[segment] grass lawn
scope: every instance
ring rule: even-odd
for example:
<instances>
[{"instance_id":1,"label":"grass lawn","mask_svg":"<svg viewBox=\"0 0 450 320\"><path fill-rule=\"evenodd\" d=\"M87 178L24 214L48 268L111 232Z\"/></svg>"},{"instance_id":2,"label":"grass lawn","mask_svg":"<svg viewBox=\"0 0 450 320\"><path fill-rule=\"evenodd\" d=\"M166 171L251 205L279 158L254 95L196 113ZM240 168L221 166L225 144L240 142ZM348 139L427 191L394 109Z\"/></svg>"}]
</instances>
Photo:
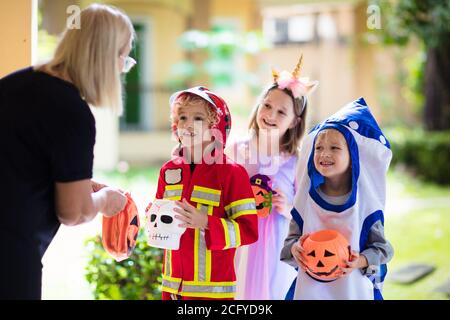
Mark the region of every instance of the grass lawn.
<instances>
[{"instance_id":1,"label":"grass lawn","mask_svg":"<svg viewBox=\"0 0 450 320\"><path fill-rule=\"evenodd\" d=\"M442 197L450 197L450 185L445 186L427 182L421 181L423 180L416 179L402 170L400 169L393 169L389 171L387 183L388 183L388 191L389 189L397 196L410 198L412 197L425 199L429 198ZM450 203L448 203L448 208L450 208ZM389 197L389 193L387 196Z\"/></svg>"},{"instance_id":2,"label":"grass lawn","mask_svg":"<svg viewBox=\"0 0 450 320\"><path fill-rule=\"evenodd\" d=\"M389 271L393 271L400 267L410 263L416 262L430 264L435 266L436 270L424 278L410 285L398 284L389 281L389 273L383 289L385 299L449 299L444 293L433 292L433 290L444 282L450 279L450 208L445 212L439 209L427 209L423 210L413 211L407 214L400 216L389 217L386 221L386 235L393 245L395 252L394 258L388 265Z\"/></svg>"},{"instance_id":3,"label":"grass lawn","mask_svg":"<svg viewBox=\"0 0 450 320\"><path fill-rule=\"evenodd\" d=\"M450 299L443 293L433 292L434 289L450 279L450 186L445 187L417 180L401 172L392 170L388 176L388 200L394 203L409 202L417 204L418 209L412 209L401 212L385 212L385 228L386 236L393 245L395 252L393 260L388 265L388 276L383 291L385 299ZM436 270L424 278L410 285L399 284L389 281L389 273L407 264L416 262L435 265Z\"/></svg>"}]
</instances>

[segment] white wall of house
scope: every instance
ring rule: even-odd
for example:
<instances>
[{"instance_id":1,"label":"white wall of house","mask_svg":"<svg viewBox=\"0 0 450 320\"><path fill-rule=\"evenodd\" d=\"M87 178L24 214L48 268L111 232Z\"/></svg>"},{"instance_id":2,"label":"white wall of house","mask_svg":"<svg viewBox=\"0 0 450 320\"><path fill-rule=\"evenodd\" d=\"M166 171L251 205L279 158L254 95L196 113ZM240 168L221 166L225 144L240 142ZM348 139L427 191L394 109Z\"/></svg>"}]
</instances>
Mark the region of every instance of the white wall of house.
<instances>
[{"instance_id":1,"label":"white wall of house","mask_svg":"<svg viewBox=\"0 0 450 320\"><path fill-rule=\"evenodd\" d=\"M94 169L99 170L113 170L115 169L119 159L119 153L118 138L119 134L118 121L118 116L113 115L108 109L92 108L93 113L96 120L96 142L94 150Z\"/></svg>"}]
</instances>

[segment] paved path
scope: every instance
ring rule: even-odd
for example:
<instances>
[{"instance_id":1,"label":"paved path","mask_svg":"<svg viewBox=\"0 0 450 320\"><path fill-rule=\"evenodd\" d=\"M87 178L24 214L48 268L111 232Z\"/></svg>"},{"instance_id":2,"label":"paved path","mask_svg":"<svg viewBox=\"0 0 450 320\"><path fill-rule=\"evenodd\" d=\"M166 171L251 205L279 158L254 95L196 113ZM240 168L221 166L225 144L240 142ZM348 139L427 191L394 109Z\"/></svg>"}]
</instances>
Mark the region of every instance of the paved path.
<instances>
[{"instance_id":1,"label":"paved path","mask_svg":"<svg viewBox=\"0 0 450 320\"><path fill-rule=\"evenodd\" d=\"M417 198L400 198L388 197L386 205L386 215L393 215L406 214L412 211L416 211L421 210L433 208L437 209L441 209L446 212L450 213L450 197L428 198L423 199Z\"/></svg>"}]
</instances>

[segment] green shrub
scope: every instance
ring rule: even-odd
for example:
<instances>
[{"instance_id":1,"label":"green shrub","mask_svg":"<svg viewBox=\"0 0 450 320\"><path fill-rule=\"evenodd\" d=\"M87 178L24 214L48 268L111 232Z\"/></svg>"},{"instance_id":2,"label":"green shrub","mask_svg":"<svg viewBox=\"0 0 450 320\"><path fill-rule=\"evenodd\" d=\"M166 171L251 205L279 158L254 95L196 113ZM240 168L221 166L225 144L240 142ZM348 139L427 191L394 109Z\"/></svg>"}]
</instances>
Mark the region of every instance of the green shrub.
<instances>
[{"instance_id":1,"label":"green shrub","mask_svg":"<svg viewBox=\"0 0 450 320\"><path fill-rule=\"evenodd\" d=\"M90 283L95 299L134 300L152 300L161 298L161 288L160 290L163 250L148 246L144 229L142 227L137 238L137 243L133 253L128 259L117 263L103 248L100 235L86 240L85 244L90 255L86 269L86 279Z\"/></svg>"},{"instance_id":2,"label":"green shrub","mask_svg":"<svg viewBox=\"0 0 450 320\"><path fill-rule=\"evenodd\" d=\"M419 129L415 130L400 128L385 130L385 135L390 141L393 154L392 165L402 164L420 178L442 184L450 184L450 170L449 166L450 158L450 131L438 132L429 132Z\"/></svg>"}]
</instances>

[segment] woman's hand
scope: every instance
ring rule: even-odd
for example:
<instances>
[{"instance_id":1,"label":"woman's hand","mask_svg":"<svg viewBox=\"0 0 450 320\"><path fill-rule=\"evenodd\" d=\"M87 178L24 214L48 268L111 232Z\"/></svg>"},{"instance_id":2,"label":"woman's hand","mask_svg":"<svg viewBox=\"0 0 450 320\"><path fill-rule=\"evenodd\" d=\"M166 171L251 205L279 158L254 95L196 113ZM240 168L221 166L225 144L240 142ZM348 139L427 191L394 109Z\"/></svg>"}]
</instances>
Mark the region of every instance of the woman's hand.
<instances>
[{"instance_id":1,"label":"woman's hand","mask_svg":"<svg viewBox=\"0 0 450 320\"><path fill-rule=\"evenodd\" d=\"M100 211L104 216L110 217L115 215L124 209L127 202L127 198L125 194L119 190L111 187L103 187L97 192L102 194L103 201L103 205Z\"/></svg>"},{"instance_id":2,"label":"woman's hand","mask_svg":"<svg viewBox=\"0 0 450 320\"><path fill-rule=\"evenodd\" d=\"M147 206L145 210L145 215L148 217L149 212L152 206L152 202L150 202Z\"/></svg>"},{"instance_id":3,"label":"woman's hand","mask_svg":"<svg viewBox=\"0 0 450 320\"><path fill-rule=\"evenodd\" d=\"M103 188L107 187L107 185L91 180L91 185L93 192L97 192Z\"/></svg>"},{"instance_id":4,"label":"woman's hand","mask_svg":"<svg viewBox=\"0 0 450 320\"><path fill-rule=\"evenodd\" d=\"M348 261L346 261L347 267L342 268L342 266L338 272L338 276L341 277L350 274L354 269L358 269L367 267L368 263L367 258L363 255L361 255L355 251L351 251L351 255Z\"/></svg>"},{"instance_id":5,"label":"woman's hand","mask_svg":"<svg viewBox=\"0 0 450 320\"><path fill-rule=\"evenodd\" d=\"M176 208L173 210L181 215L175 215L175 217L183 222L183 223L179 225L180 227L193 228L208 229L208 218L207 214L200 211L190 204L188 202L185 198L181 202L176 200L176 204L181 208Z\"/></svg>"},{"instance_id":6,"label":"woman's hand","mask_svg":"<svg viewBox=\"0 0 450 320\"><path fill-rule=\"evenodd\" d=\"M297 263L301 268L305 272L307 268L306 265L306 260L304 255L305 251L303 247L303 243L305 240L309 235L310 234L303 234L298 240L298 241L293 244L291 248L291 252L294 258Z\"/></svg>"}]
</instances>

